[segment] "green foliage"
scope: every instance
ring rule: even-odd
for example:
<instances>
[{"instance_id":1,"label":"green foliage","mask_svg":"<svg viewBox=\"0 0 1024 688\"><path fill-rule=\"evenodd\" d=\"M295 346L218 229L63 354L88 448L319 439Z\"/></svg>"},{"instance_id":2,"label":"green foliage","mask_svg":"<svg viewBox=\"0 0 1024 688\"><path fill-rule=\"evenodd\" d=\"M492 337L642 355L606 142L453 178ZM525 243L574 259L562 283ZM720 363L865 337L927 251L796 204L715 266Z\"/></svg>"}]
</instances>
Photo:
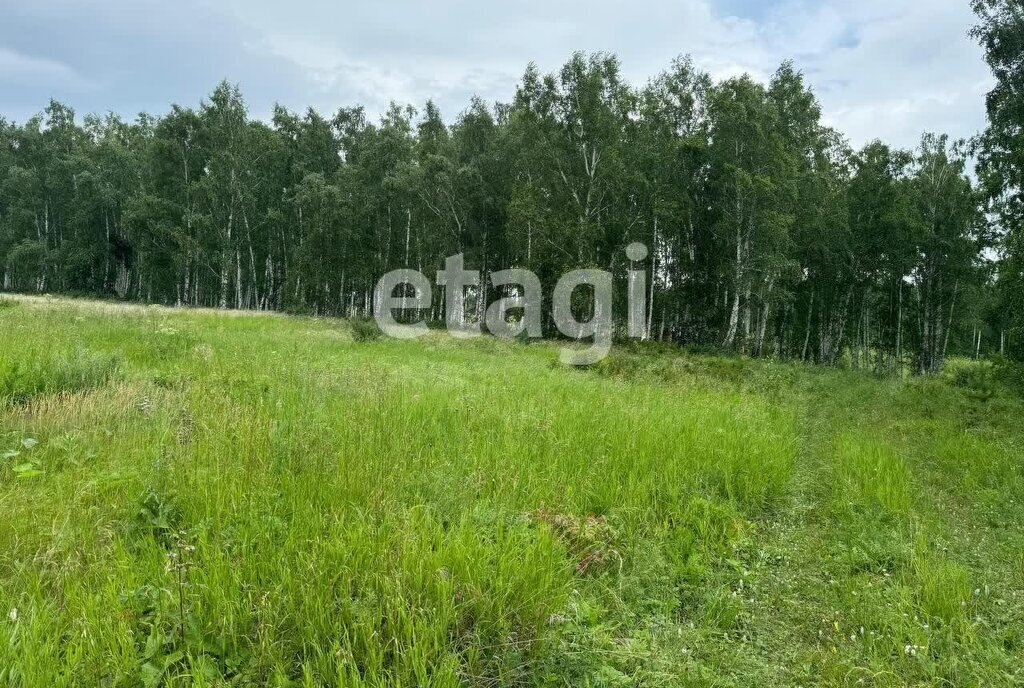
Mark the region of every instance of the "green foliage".
<instances>
[{"instance_id":1,"label":"green foliage","mask_svg":"<svg viewBox=\"0 0 1024 688\"><path fill-rule=\"evenodd\" d=\"M354 318L348 321L352 332L353 339L358 342L366 342L378 340L382 337L382 333L375 320L368 318Z\"/></svg>"},{"instance_id":2,"label":"green foliage","mask_svg":"<svg viewBox=\"0 0 1024 688\"><path fill-rule=\"evenodd\" d=\"M349 325L319 318L250 317L83 302L27 302L0 316L3 365L117 360L117 368L71 395L56 381L29 404L0 407L0 682L14 688L116 684L147 686L383 685L482 686L850 685L867 676L871 685L1012 685L1020 682L1021 536L1018 527L1024 496L1019 399L1001 392L984 401L970 397L975 371L1000 368L957 359L944 376L903 380L800 365L700 354L655 344L617 347L608 362L588 372L559 366L554 344L455 340L433 333L417 342L382 339L370 347L349 339Z\"/></svg>"},{"instance_id":3,"label":"green foliage","mask_svg":"<svg viewBox=\"0 0 1024 688\"><path fill-rule=\"evenodd\" d=\"M1011 331L1017 334L1017 342L1004 351L1021 360L1020 333L1024 323L1024 274L1021 267L1024 262L1024 234L1021 230L1024 213L1022 193L1024 177L1024 136L1019 123L1021 109L1024 105L1024 71L1021 67L1024 50L1024 28L1019 5L1015 0L972 0L971 6L978 16L978 22L971 33L985 51L985 58L995 77L995 84L986 97L988 125L977 141L978 172L989 209L998 215L1001 228L1001 258L996 274L996 281L990 319L1002 339Z\"/></svg>"},{"instance_id":4,"label":"green foliage","mask_svg":"<svg viewBox=\"0 0 1024 688\"><path fill-rule=\"evenodd\" d=\"M996 376L992 365L985 362L973 362L961 360L954 363L948 367L947 372L951 379L953 385L963 390L973 400L980 402L986 402L996 394Z\"/></svg>"},{"instance_id":5,"label":"green foliage","mask_svg":"<svg viewBox=\"0 0 1024 688\"><path fill-rule=\"evenodd\" d=\"M89 351L84 349L78 349L71 352L39 352L25 359L9 358L0 361L0 400L16 404L20 404L39 396L86 390L104 385L116 374L120 360L117 355Z\"/></svg>"},{"instance_id":6,"label":"green foliage","mask_svg":"<svg viewBox=\"0 0 1024 688\"><path fill-rule=\"evenodd\" d=\"M1008 235L997 275L987 258L995 238L983 211L983 195L967 172L969 155L962 142L927 134L915 151L896 150L876 140L857 152L823 121L821 105L804 75L790 62L782 64L765 84L747 75L716 81L684 57L640 87L629 84L615 55L575 53L551 75L528 66L510 103L492 106L475 98L450 124L430 100L421 108L395 104L372 123L360 107L343 108L330 118L310 109L301 115L276 107L270 122L252 119L238 86L222 81L201 104L127 122L113 115L80 117L57 101L21 125L0 123L0 260L5 266L5 290L87 295L164 304L275 311L314 316L372 317L374 287L387 271L414 267L431 277L449 255L463 254L467 268L481 271L485 285L467 306L482 314L502 293L486 283L493 273L514 267L533 270L547 296L567 270L600 266L614 273L615 330L626 331L627 269L647 274L650 319L645 338L761 358L811 361L901 375L908 370L936 374L948 355L974 353L974 334L984 329L984 353L991 353L1021 307L1017 251ZM634 241L649 246L648 259L630 265L623 252ZM437 292L429 320L443 323ZM543 301L544 323L550 332L550 301ZM357 322L353 336L374 336Z\"/></svg>"},{"instance_id":7,"label":"green foliage","mask_svg":"<svg viewBox=\"0 0 1024 688\"><path fill-rule=\"evenodd\" d=\"M997 356L993 358L993 373L996 378L1015 394L1024 398L1024 363L1018 362L1006 357Z\"/></svg>"}]
</instances>

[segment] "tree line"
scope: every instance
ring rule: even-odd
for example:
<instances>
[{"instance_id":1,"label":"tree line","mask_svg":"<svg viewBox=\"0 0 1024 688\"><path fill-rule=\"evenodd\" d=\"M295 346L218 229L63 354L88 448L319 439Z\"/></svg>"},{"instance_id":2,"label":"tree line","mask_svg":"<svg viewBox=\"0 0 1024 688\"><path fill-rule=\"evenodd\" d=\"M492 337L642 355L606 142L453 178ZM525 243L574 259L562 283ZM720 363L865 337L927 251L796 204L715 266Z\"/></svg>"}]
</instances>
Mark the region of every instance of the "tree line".
<instances>
[{"instance_id":1,"label":"tree line","mask_svg":"<svg viewBox=\"0 0 1024 688\"><path fill-rule=\"evenodd\" d=\"M360 107L342 108L331 116L276 107L269 122L251 118L238 87L223 82L196 108L174 106L161 117L86 116L79 124L72 109L58 101L21 125L0 119L0 262L5 290L86 294L169 304L365 317L372 311L374 283L388 270L411 267L430 274L456 253L484 276L474 306L480 314L501 295L487 285L489 272L524 267L539 275L546 295L563 272L587 266L608 270L616 276L616 320L625 330L626 245L640 241L649 247L647 338L877 371L936 371L951 353L974 355L1011 350L1020 324L1005 312L1010 286L1001 267L1022 254L996 250L1009 244L992 212L993 173L971 180L969 144L926 133L916 150L901 150L876 140L857 150L823 121L819 101L791 63L782 64L766 85L746 76L716 81L682 57L640 89L624 81L614 55L578 53L554 74L528 66L511 102L489 105L476 98L449 124L435 105L391 107L375 122Z\"/></svg>"}]
</instances>

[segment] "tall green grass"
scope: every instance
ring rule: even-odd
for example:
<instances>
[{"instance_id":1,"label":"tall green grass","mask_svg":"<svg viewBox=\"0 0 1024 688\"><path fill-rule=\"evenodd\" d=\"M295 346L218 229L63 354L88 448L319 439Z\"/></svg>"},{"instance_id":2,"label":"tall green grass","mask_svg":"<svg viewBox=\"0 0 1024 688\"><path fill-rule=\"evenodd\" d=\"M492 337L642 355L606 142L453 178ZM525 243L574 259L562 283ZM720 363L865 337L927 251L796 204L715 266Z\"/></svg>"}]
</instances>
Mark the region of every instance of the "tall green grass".
<instances>
[{"instance_id":1,"label":"tall green grass","mask_svg":"<svg viewBox=\"0 0 1024 688\"><path fill-rule=\"evenodd\" d=\"M1017 579L1013 567L982 569L947 546L962 528L929 505L928 484L1003 492L986 477L1009 460L994 450L1008 440L994 429L979 447L989 457L972 479L945 478L950 455L959 452L955 417L920 417L921 427L897 426L885 407L907 402L916 389L849 375L743 361L638 351L591 372L558 365L556 348L483 339L459 343L437 333L417 342L396 342L348 332L345 324L302 318L228 318L213 314L142 309L103 313L57 303L0 312L4 370L36 370L9 387L33 402L7 404L0 416L0 507L0 686L542 686L791 685L808 673L837 685L956 681L975 671L995 682L1012 670L1006 636L972 620L998 606L973 594L986 575L991 587ZM951 433L938 447L906 439L925 437L925 423Z\"/></svg>"},{"instance_id":2,"label":"tall green grass","mask_svg":"<svg viewBox=\"0 0 1024 688\"><path fill-rule=\"evenodd\" d=\"M99 387L107 383L115 375L120 359L115 355L104 354L79 349L69 352L57 352L39 351L19 359L9 355L0 360L0 400L18 404L39 396L73 392Z\"/></svg>"}]
</instances>

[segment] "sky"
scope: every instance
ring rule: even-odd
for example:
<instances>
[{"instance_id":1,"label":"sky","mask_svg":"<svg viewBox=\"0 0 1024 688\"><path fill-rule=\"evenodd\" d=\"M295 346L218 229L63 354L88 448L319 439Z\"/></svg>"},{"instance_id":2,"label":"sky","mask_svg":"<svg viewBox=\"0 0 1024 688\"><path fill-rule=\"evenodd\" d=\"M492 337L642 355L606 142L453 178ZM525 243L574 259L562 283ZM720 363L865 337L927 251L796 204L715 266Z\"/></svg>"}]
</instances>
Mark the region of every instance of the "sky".
<instances>
[{"instance_id":1,"label":"sky","mask_svg":"<svg viewBox=\"0 0 1024 688\"><path fill-rule=\"evenodd\" d=\"M474 95L492 101L510 101L527 64L532 61L544 72L557 70L575 50L612 52L619 56L625 77L639 86L666 68L676 56L687 54L716 79L747 73L765 81L783 60L792 59L820 98L826 122L843 132L856 147L878 137L897 146L913 147L925 130L967 138L984 127L984 95L993 83L979 47L966 35L974 20L967 0L531 0L505 3L463 0L320 1L224 0L0 0L0 115L19 122L44 109L51 97L71 105L79 113L113 111L129 118L142 111L160 115L173 103L196 106L222 78L240 85L253 117L268 117L275 101L295 111L311 106L325 113L360 103L372 115L381 113L391 101L418 105L432 98L452 121Z\"/></svg>"}]
</instances>

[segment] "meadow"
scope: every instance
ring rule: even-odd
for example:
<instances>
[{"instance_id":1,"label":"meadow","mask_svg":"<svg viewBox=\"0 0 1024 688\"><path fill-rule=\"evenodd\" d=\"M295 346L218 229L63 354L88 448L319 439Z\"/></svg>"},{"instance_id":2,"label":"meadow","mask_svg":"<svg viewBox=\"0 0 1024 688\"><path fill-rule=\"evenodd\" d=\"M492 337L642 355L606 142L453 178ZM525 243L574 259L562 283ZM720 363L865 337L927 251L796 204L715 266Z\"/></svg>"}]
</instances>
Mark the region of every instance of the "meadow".
<instances>
[{"instance_id":1,"label":"meadow","mask_svg":"<svg viewBox=\"0 0 1024 688\"><path fill-rule=\"evenodd\" d=\"M942 376L896 379L840 370L622 345L597 367L575 370L559 363L556 344L452 339L438 331L419 341L383 340L366 323L7 296L0 303L0 686L282 686L1009 686L1024 683L1024 402L1007 389L982 383L983 363L957 362Z\"/></svg>"}]
</instances>

